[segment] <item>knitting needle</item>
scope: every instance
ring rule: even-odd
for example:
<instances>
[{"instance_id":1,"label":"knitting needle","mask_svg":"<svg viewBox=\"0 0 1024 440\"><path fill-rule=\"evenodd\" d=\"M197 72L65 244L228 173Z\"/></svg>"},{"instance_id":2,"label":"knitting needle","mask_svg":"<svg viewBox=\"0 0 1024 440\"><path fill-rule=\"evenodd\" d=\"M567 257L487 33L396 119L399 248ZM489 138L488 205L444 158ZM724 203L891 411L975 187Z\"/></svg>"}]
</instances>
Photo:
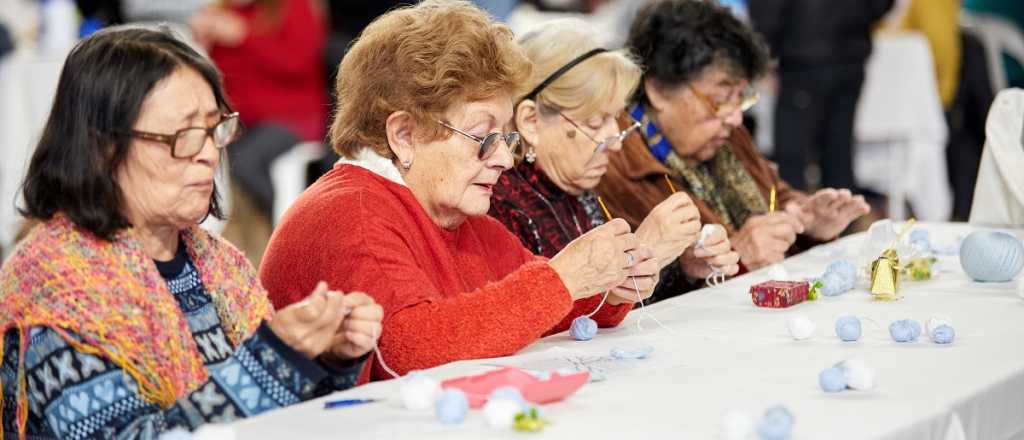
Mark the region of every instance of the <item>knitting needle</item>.
<instances>
[{"instance_id":1,"label":"knitting needle","mask_svg":"<svg viewBox=\"0 0 1024 440\"><path fill-rule=\"evenodd\" d=\"M776 208L776 186L772 185L770 192L769 210L769 214L774 213Z\"/></svg>"},{"instance_id":2,"label":"knitting needle","mask_svg":"<svg viewBox=\"0 0 1024 440\"><path fill-rule=\"evenodd\" d=\"M611 221L612 217L610 213L605 204L600 196L597 196L597 200L606 218L606 220Z\"/></svg>"},{"instance_id":3,"label":"knitting needle","mask_svg":"<svg viewBox=\"0 0 1024 440\"><path fill-rule=\"evenodd\" d=\"M664 178L672 194L675 194L677 191L672 182L668 174L664 174Z\"/></svg>"}]
</instances>

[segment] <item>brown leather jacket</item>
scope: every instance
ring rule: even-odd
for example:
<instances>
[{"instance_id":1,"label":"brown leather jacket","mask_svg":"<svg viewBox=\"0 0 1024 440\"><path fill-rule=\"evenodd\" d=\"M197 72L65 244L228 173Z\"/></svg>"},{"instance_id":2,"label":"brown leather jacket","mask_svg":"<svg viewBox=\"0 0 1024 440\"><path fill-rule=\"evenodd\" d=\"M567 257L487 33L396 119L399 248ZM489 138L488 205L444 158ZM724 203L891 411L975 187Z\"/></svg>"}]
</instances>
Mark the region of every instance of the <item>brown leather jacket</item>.
<instances>
[{"instance_id":1,"label":"brown leather jacket","mask_svg":"<svg viewBox=\"0 0 1024 440\"><path fill-rule=\"evenodd\" d=\"M622 150L610 155L608 170L596 190L613 216L625 219L635 229L656 205L672 194L664 177L670 170L654 157L640 133L634 132L624 140ZM737 158L743 163L767 202L773 182L777 188L777 209L783 209L787 202L807 197L805 193L794 189L779 179L775 166L764 158L756 148L748 131L742 126L733 131L729 141ZM675 189L689 193L701 215L701 223L722 224L721 217L708 206L690 192L685 182L673 178ZM790 250L790 254L807 247L807 240L802 237ZM629 126L625 120L620 120L620 126ZM732 228L727 228L731 237L736 231Z\"/></svg>"}]
</instances>

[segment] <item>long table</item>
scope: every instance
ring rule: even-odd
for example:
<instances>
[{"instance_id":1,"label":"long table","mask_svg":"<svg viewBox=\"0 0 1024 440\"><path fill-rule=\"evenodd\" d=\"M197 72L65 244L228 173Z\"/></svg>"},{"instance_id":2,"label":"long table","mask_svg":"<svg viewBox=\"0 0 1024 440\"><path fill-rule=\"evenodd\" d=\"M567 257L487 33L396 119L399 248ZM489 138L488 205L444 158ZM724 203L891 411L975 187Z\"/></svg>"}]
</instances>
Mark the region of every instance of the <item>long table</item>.
<instances>
[{"instance_id":1,"label":"long table","mask_svg":"<svg viewBox=\"0 0 1024 440\"><path fill-rule=\"evenodd\" d=\"M323 398L229 425L239 439L531 438L560 439L719 439L723 416L736 410L759 416L767 407L782 404L795 415L793 439L1024 439L1024 301L1017 294L1017 283L986 284L969 281L954 256L941 258L942 271L929 281L904 283L900 302L877 302L867 294L867 281L862 278L854 291L783 309L755 308L747 291L751 284L768 279L768 270L752 272L713 288L707 288L636 310L616 329L601 329L594 340L577 342L564 333L547 337L509 358L456 362L428 370L424 373L439 380L493 370L495 365L551 366L574 362L591 365L605 376L603 381L589 383L566 400L541 407L542 413L553 423L536 436L487 428L482 411L472 411L462 426L443 427L430 412L414 412L400 407L398 380L373 383L333 395L328 398L383 398L381 402L324 411ZM787 259L782 265L793 278L820 276L827 264L838 258L857 260L865 235L857 234ZM859 357L877 371L877 382L873 390L824 393L818 386L818 372L841 360ZM908 317L924 324L933 313L948 316L957 333L952 345L935 345L925 335L916 343L896 343L889 337L888 324ZM863 334L859 342L842 343L833 332L835 320L844 314L862 317ZM948 244L976 228L963 224L931 224L919 225L931 232L933 244ZM644 344L655 347L650 359L629 362L610 362L607 355L612 347L633 347ZM787 321L798 314L807 316L818 326L813 339L797 341L788 335ZM1010 231L1021 238L1024 230Z\"/></svg>"}]
</instances>

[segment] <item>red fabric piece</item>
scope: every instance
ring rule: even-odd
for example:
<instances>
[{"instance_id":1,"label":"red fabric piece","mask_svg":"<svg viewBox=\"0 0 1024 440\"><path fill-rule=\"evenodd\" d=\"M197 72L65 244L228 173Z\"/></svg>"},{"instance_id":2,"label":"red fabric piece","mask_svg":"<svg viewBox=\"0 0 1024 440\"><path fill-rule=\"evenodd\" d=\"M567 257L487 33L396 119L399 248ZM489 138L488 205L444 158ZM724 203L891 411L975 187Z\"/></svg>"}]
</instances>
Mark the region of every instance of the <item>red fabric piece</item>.
<instances>
[{"instance_id":1,"label":"red fabric piece","mask_svg":"<svg viewBox=\"0 0 1024 440\"><path fill-rule=\"evenodd\" d=\"M328 105L322 58L326 39L326 27L320 11L313 4L312 0L283 0L280 6L280 21L269 26L263 24L261 7L256 4L228 7L247 22L249 33L238 47L213 46L209 54L222 73L226 92L244 124L250 126L268 122L275 122L291 130L303 140L322 141L325 135Z\"/></svg>"},{"instance_id":2,"label":"red fabric piece","mask_svg":"<svg viewBox=\"0 0 1024 440\"><path fill-rule=\"evenodd\" d=\"M459 360L512 355L544 335L567 330L573 318L594 311L601 298L597 295L573 303L558 274L540 257L533 256L500 222L488 216L470 217L454 230L444 230L433 223L409 189L356 165L338 165L309 188L290 208L271 237L259 274L275 307L280 308L304 298L320 279L326 281L333 290L366 292L385 308L384 328L379 345L386 364L400 374ZM629 305L613 306L605 304L593 318L603 327L620 324L630 309ZM390 378L373 358L372 379Z\"/></svg>"}]
</instances>

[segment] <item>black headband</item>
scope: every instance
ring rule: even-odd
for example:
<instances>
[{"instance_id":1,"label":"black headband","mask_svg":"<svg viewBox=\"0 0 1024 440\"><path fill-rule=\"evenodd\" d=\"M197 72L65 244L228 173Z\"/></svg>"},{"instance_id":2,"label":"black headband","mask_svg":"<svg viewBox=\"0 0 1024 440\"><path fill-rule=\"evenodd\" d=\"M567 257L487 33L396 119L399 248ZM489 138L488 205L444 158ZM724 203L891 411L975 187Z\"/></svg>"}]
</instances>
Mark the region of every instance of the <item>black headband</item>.
<instances>
[{"instance_id":1,"label":"black headband","mask_svg":"<svg viewBox=\"0 0 1024 440\"><path fill-rule=\"evenodd\" d=\"M523 99L528 99L535 100L538 94L544 89L572 68L591 57L601 53L607 52L609 50L602 48L595 48L581 55L564 65L549 76L527 95Z\"/></svg>"}]
</instances>

